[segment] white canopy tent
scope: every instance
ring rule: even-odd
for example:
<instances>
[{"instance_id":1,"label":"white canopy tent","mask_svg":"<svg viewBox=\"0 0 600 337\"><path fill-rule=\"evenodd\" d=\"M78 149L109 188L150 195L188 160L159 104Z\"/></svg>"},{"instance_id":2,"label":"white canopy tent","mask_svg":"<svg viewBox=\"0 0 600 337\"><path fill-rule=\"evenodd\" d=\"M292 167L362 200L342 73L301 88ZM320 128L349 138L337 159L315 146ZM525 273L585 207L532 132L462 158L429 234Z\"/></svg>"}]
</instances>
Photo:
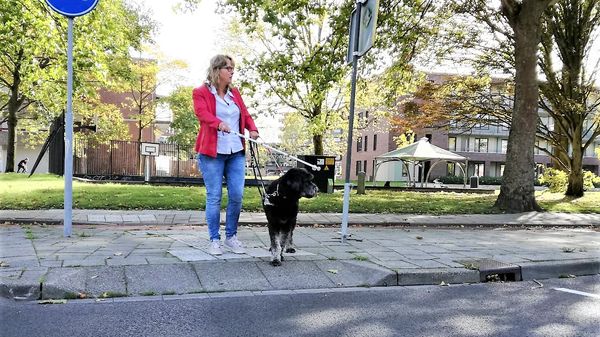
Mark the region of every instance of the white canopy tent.
<instances>
[{"instance_id":1,"label":"white canopy tent","mask_svg":"<svg viewBox=\"0 0 600 337\"><path fill-rule=\"evenodd\" d=\"M375 183L376 176L380 165L387 162L396 161L401 161L407 171L409 186L416 186L416 177L411 179L410 170L407 163L418 165L423 162L432 161L432 164L426 177L422 174L421 187L428 181L429 175L434 167L441 162L452 162L456 163L463 173L464 179L464 186L466 186L467 177L466 170L468 163L468 158L462 156L436 146L429 143L428 138L424 137L418 141L409 145L389 152L376 157L375 169L373 176L373 183Z\"/></svg>"}]
</instances>

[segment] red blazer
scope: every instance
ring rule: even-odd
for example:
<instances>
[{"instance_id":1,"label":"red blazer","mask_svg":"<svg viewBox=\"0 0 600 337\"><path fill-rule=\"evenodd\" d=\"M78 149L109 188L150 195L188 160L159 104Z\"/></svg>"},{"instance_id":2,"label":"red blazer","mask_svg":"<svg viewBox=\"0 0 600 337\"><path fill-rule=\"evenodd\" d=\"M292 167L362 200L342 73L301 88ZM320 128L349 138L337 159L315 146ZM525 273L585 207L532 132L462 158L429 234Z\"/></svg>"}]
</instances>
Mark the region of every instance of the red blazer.
<instances>
[{"instance_id":1,"label":"red blazer","mask_svg":"<svg viewBox=\"0 0 600 337\"><path fill-rule=\"evenodd\" d=\"M217 138L218 126L221 120L216 117L216 99L206 84L205 84L193 90L193 99L194 111L200 123L200 127L195 146L195 152L213 157L217 157ZM246 107L238 90L234 88L230 88L233 95L233 100L240 110L240 128L239 132L243 134L245 129L252 131L258 131L256 126ZM245 141L242 137L242 144L245 150Z\"/></svg>"}]
</instances>

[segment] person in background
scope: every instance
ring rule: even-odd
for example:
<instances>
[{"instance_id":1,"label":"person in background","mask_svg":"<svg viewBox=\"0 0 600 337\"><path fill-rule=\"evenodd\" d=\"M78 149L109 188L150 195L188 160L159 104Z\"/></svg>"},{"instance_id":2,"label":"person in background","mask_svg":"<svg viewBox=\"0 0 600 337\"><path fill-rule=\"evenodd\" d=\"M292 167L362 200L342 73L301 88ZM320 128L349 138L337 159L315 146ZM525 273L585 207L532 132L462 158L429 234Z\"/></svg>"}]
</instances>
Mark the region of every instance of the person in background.
<instances>
[{"instance_id":1,"label":"person in background","mask_svg":"<svg viewBox=\"0 0 600 337\"><path fill-rule=\"evenodd\" d=\"M27 171L27 166L28 158L26 158L22 160L18 163L18 168L17 173L23 172L24 173L28 172Z\"/></svg>"},{"instance_id":2,"label":"person in background","mask_svg":"<svg viewBox=\"0 0 600 337\"><path fill-rule=\"evenodd\" d=\"M206 82L193 90L193 101L194 111L200 123L200 128L196 142L195 149L198 154L198 165L203 177L206 190L206 203L205 208L210 242L208 252L214 255L222 255L220 228L220 211L222 196L222 182L225 177L228 196L226 211L224 245L233 252L239 254L244 253L245 249L237 237L238 222L241 210L245 178L245 140L230 131L235 131L243 134L248 129L251 139L257 139L259 135L257 128L245 105L239 91L231 85L235 67L233 59L227 55L216 55L211 59L207 74Z\"/></svg>"}]
</instances>

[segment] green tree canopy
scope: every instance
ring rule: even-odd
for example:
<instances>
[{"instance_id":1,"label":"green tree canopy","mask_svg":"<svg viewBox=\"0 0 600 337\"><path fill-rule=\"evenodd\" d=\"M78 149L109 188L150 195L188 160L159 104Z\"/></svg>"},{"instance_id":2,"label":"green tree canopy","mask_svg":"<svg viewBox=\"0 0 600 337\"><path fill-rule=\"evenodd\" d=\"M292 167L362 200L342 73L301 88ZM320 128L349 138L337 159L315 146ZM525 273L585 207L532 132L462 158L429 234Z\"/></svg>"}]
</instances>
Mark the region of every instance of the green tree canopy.
<instances>
[{"instance_id":1,"label":"green tree canopy","mask_svg":"<svg viewBox=\"0 0 600 337\"><path fill-rule=\"evenodd\" d=\"M21 130L19 122L26 118L30 121L36 121L46 129L55 116L60 115L66 106L66 32L67 20L49 9L43 1L33 0L2 0L0 4L0 89L1 120L6 120L8 127L8 147L6 165L6 171L14 171L14 151L16 131ZM139 19L139 14L125 5L123 1L100 1L96 9L87 15L75 19L74 32L74 105L75 119L85 119L109 109L90 109L98 105L97 88L110 85L111 75L117 72L120 61L128 58L130 48L139 48L141 41L149 38L152 28L148 21ZM98 122L108 121L115 122L114 118L99 116L93 118ZM113 128L105 125L98 128L109 133L118 128Z\"/></svg>"}]
</instances>

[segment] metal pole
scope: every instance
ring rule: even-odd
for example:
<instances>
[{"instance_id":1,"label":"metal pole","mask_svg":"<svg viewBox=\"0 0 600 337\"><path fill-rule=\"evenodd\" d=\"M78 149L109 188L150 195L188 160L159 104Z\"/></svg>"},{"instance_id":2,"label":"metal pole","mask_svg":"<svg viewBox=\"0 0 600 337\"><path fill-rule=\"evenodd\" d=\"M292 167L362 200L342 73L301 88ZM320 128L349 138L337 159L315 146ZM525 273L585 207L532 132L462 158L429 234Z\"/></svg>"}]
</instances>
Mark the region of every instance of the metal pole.
<instances>
[{"instance_id":1,"label":"metal pole","mask_svg":"<svg viewBox=\"0 0 600 337\"><path fill-rule=\"evenodd\" d=\"M67 63L67 108L65 124L65 149L64 172L64 177L65 181L64 188L64 237L71 237L72 227L72 186L73 156L73 122L72 101L73 79L73 25L74 17L68 17L68 40Z\"/></svg>"},{"instance_id":2,"label":"metal pole","mask_svg":"<svg viewBox=\"0 0 600 337\"><path fill-rule=\"evenodd\" d=\"M350 181L351 159L353 139L354 110L355 104L356 79L357 75L359 38L360 30L361 4L360 0L356 2L356 15L354 25L354 43L352 57L351 97L350 98L349 125L347 144L346 160L345 177L342 220L341 227L341 242L345 244L349 235L348 232L348 220L349 206L350 190L351 186Z\"/></svg>"}]
</instances>

